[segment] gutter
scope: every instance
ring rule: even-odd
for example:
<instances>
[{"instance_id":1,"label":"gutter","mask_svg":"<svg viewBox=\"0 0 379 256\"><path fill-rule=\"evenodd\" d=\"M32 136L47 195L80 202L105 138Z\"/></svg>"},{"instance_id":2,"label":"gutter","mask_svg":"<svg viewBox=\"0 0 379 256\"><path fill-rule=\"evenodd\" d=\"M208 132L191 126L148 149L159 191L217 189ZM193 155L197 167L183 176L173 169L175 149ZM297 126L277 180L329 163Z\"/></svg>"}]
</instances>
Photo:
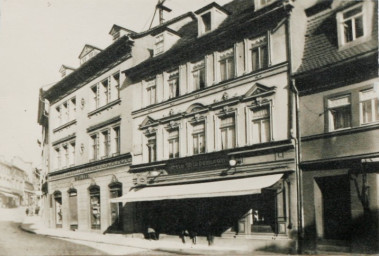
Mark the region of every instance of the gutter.
<instances>
[{"instance_id":1,"label":"gutter","mask_svg":"<svg viewBox=\"0 0 379 256\"><path fill-rule=\"evenodd\" d=\"M288 16L286 22L287 34L286 32L287 45L287 49L288 59L290 67L288 73L288 82L291 89L290 98L291 105L289 113L290 119L290 137L294 144L295 154L295 168L297 203L297 244L296 248L298 254L302 254L303 250L304 230L303 199L302 174L300 169L301 153L301 146L299 118L299 93L296 87L295 80L293 77L292 49L291 27L290 20L290 16ZM295 112L295 119L294 121L293 112ZM294 135L293 129L295 129L295 133Z\"/></svg>"}]
</instances>

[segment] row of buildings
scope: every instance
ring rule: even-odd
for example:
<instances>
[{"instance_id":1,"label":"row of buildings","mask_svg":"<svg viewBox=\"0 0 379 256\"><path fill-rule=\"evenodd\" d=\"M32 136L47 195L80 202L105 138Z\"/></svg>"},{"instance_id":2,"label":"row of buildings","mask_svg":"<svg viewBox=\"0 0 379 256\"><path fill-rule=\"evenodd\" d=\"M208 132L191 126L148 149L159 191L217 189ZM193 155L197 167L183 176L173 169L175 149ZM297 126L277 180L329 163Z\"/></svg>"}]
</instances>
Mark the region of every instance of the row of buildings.
<instances>
[{"instance_id":1,"label":"row of buildings","mask_svg":"<svg viewBox=\"0 0 379 256\"><path fill-rule=\"evenodd\" d=\"M29 207L34 208L38 206L38 193L35 192L38 190L39 180L39 170L33 167L31 162L24 162L21 158L17 157L13 157L11 161L9 161L2 156L0 158L0 207L5 208L11 208L21 206L25 206Z\"/></svg>"},{"instance_id":2,"label":"row of buildings","mask_svg":"<svg viewBox=\"0 0 379 256\"><path fill-rule=\"evenodd\" d=\"M150 225L162 236L178 235L184 229L192 229L202 236L211 233L224 242L244 245L256 250L277 250L289 253L331 250L366 252L378 252L379 113L377 1L317 1L305 9L305 1L259 0L235 0L223 6L213 3L160 24L146 31L138 32L116 25L111 28L112 43L105 50L86 44L80 55L79 68L61 66L62 79L50 88L40 91L38 121L42 128L43 151L42 158L44 220L49 227L96 232L117 232L140 237Z\"/></svg>"}]
</instances>

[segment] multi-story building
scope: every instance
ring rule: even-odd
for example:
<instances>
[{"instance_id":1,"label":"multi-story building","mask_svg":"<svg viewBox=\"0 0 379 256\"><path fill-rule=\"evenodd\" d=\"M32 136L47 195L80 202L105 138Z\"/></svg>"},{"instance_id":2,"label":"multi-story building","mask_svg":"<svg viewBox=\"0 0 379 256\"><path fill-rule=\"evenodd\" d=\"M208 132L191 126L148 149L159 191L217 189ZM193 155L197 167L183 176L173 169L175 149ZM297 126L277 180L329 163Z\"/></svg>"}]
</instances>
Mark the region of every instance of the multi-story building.
<instances>
[{"instance_id":1,"label":"multi-story building","mask_svg":"<svg viewBox=\"0 0 379 256\"><path fill-rule=\"evenodd\" d=\"M125 233L145 233L150 225L160 234L177 235L186 228L202 236L211 234L226 242L231 241L257 249L270 247L295 252L301 219L297 217L300 210L298 203L297 161L296 118L293 108L295 99L291 86L290 75L300 64L306 24L304 11L301 7L287 1L267 1L237 0L223 6L213 3L194 12L177 17L138 35L149 39L152 57L135 66L122 71L126 76L127 83L121 93L130 96L132 108L133 163L129 171L133 176L134 187L122 197L111 200L115 202L125 202Z\"/></svg>"},{"instance_id":2,"label":"multi-story building","mask_svg":"<svg viewBox=\"0 0 379 256\"><path fill-rule=\"evenodd\" d=\"M38 121L43 127L42 180L47 182L42 187L44 194L43 214L48 226L52 227L90 231L102 231L122 229L119 204L111 204L109 198L122 196L123 191L127 191L131 183L128 172L131 161L131 143L129 102L119 93L125 78L120 71L127 69L139 60L149 56L149 51L144 47L138 47L144 42L130 39L133 31L114 25L110 32L114 42L104 50L90 45L85 45L79 56L80 66L75 69L63 65L60 70L62 74L62 79L50 88L46 90L41 89Z\"/></svg>"},{"instance_id":3,"label":"multi-story building","mask_svg":"<svg viewBox=\"0 0 379 256\"><path fill-rule=\"evenodd\" d=\"M15 207L23 205L26 206L33 205L35 201L35 193L32 179L28 175L32 168L31 163L25 162L18 157L14 157L11 161L7 161L3 156L0 161L0 207Z\"/></svg>"},{"instance_id":4,"label":"multi-story building","mask_svg":"<svg viewBox=\"0 0 379 256\"><path fill-rule=\"evenodd\" d=\"M378 169L379 145L379 120L378 37L378 5L377 1L335 1L323 1L307 10L308 20L303 63L295 75L295 81L300 94L300 107L301 147L302 159L301 163L304 210L304 221L305 251L328 250L362 252L378 252L378 223L379 195L378 191L379 179Z\"/></svg>"}]
</instances>

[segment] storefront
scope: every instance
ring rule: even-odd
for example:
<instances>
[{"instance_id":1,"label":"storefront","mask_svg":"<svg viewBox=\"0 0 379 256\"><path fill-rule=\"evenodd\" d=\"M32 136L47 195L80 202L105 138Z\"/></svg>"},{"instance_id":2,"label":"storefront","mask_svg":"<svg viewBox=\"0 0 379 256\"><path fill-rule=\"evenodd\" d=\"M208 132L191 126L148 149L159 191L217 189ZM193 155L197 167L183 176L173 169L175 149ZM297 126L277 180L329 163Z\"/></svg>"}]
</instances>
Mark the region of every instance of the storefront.
<instances>
[{"instance_id":1,"label":"storefront","mask_svg":"<svg viewBox=\"0 0 379 256\"><path fill-rule=\"evenodd\" d=\"M132 229L123 230L127 233L146 233L148 227L153 227L160 236L179 236L183 230L191 230L201 236L208 236L210 233L218 239L240 243L245 241L246 245L257 249L265 247L269 244L275 244L287 252L295 250L296 218L296 195L293 153L290 145L283 145L276 149L264 150L229 151L205 154L172 160L132 166L130 171L134 173L134 182L135 186L121 197L110 199L115 203L123 203L124 211L135 212L134 216L123 221L134 221ZM281 160L273 161L277 155L281 156ZM254 243L246 242L246 239L255 239Z\"/></svg>"}]
</instances>

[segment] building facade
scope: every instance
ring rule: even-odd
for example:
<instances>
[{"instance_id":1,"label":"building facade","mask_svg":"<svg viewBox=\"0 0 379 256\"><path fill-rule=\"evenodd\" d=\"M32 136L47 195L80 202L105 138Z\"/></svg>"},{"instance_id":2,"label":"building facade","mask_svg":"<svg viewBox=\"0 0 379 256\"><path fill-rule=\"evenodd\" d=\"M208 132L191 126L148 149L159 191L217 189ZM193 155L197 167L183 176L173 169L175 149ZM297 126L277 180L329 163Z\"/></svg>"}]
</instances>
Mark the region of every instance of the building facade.
<instances>
[{"instance_id":1,"label":"building facade","mask_svg":"<svg viewBox=\"0 0 379 256\"><path fill-rule=\"evenodd\" d=\"M304 227L305 250L314 251L329 250L355 252L378 252L378 211L379 207L378 188L379 177L378 172L379 135L378 124L379 120L378 109L379 88L378 81L378 54L377 1L327 1L307 9L308 21L303 63L295 75L295 81L300 94L300 107L301 147L302 159L301 163L303 188L304 212Z\"/></svg>"},{"instance_id":2,"label":"building facade","mask_svg":"<svg viewBox=\"0 0 379 256\"><path fill-rule=\"evenodd\" d=\"M63 65L60 70L63 78L50 88L45 90L41 89L38 120L43 128L42 146L43 150L42 157L43 165L42 169L43 211L44 220L49 227L99 232L116 232L122 229L121 212L119 204L110 204L110 198L122 196L123 191L127 191L131 181L129 177L128 170L131 163L131 147L130 122L127 99L122 98L120 90L124 82L124 77L121 72L132 65L135 60L149 56L148 50L142 51L138 48L139 42L131 39L133 31L114 25L109 33L113 38L113 43L104 50L90 45L85 45L79 56L80 66L75 69Z\"/></svg>"},{"instance_id":3,"label":"building facade","mask_svg":"<svg viewBox=\"0 0 379 256\"><path fill-rule=\"evenodd\" d=\"M264 4L260 1L231 1L224 6L213 3L187 15L181 16L140 34L141 37L153 38L152 57L133 67L124 71L128 84L122 93L132 96L133 161L129 171L133 176L134 187L128 193L112 202L123 202L128 222L126 233L146 233L148 227L153 227L160 235L180 235L185 228L204 236L210 233L220 239L248 246L255 250L272 246L287 252L295 252L297 248L298 223L297 164L297 150L295 117L292 108L294 97L290 84L290 74L300 63L300 55L294 53L291 48L301 49L306 24L295 22L305 18L303 10L294 4L280 1Z\"/></svg>"}]
</instances>

